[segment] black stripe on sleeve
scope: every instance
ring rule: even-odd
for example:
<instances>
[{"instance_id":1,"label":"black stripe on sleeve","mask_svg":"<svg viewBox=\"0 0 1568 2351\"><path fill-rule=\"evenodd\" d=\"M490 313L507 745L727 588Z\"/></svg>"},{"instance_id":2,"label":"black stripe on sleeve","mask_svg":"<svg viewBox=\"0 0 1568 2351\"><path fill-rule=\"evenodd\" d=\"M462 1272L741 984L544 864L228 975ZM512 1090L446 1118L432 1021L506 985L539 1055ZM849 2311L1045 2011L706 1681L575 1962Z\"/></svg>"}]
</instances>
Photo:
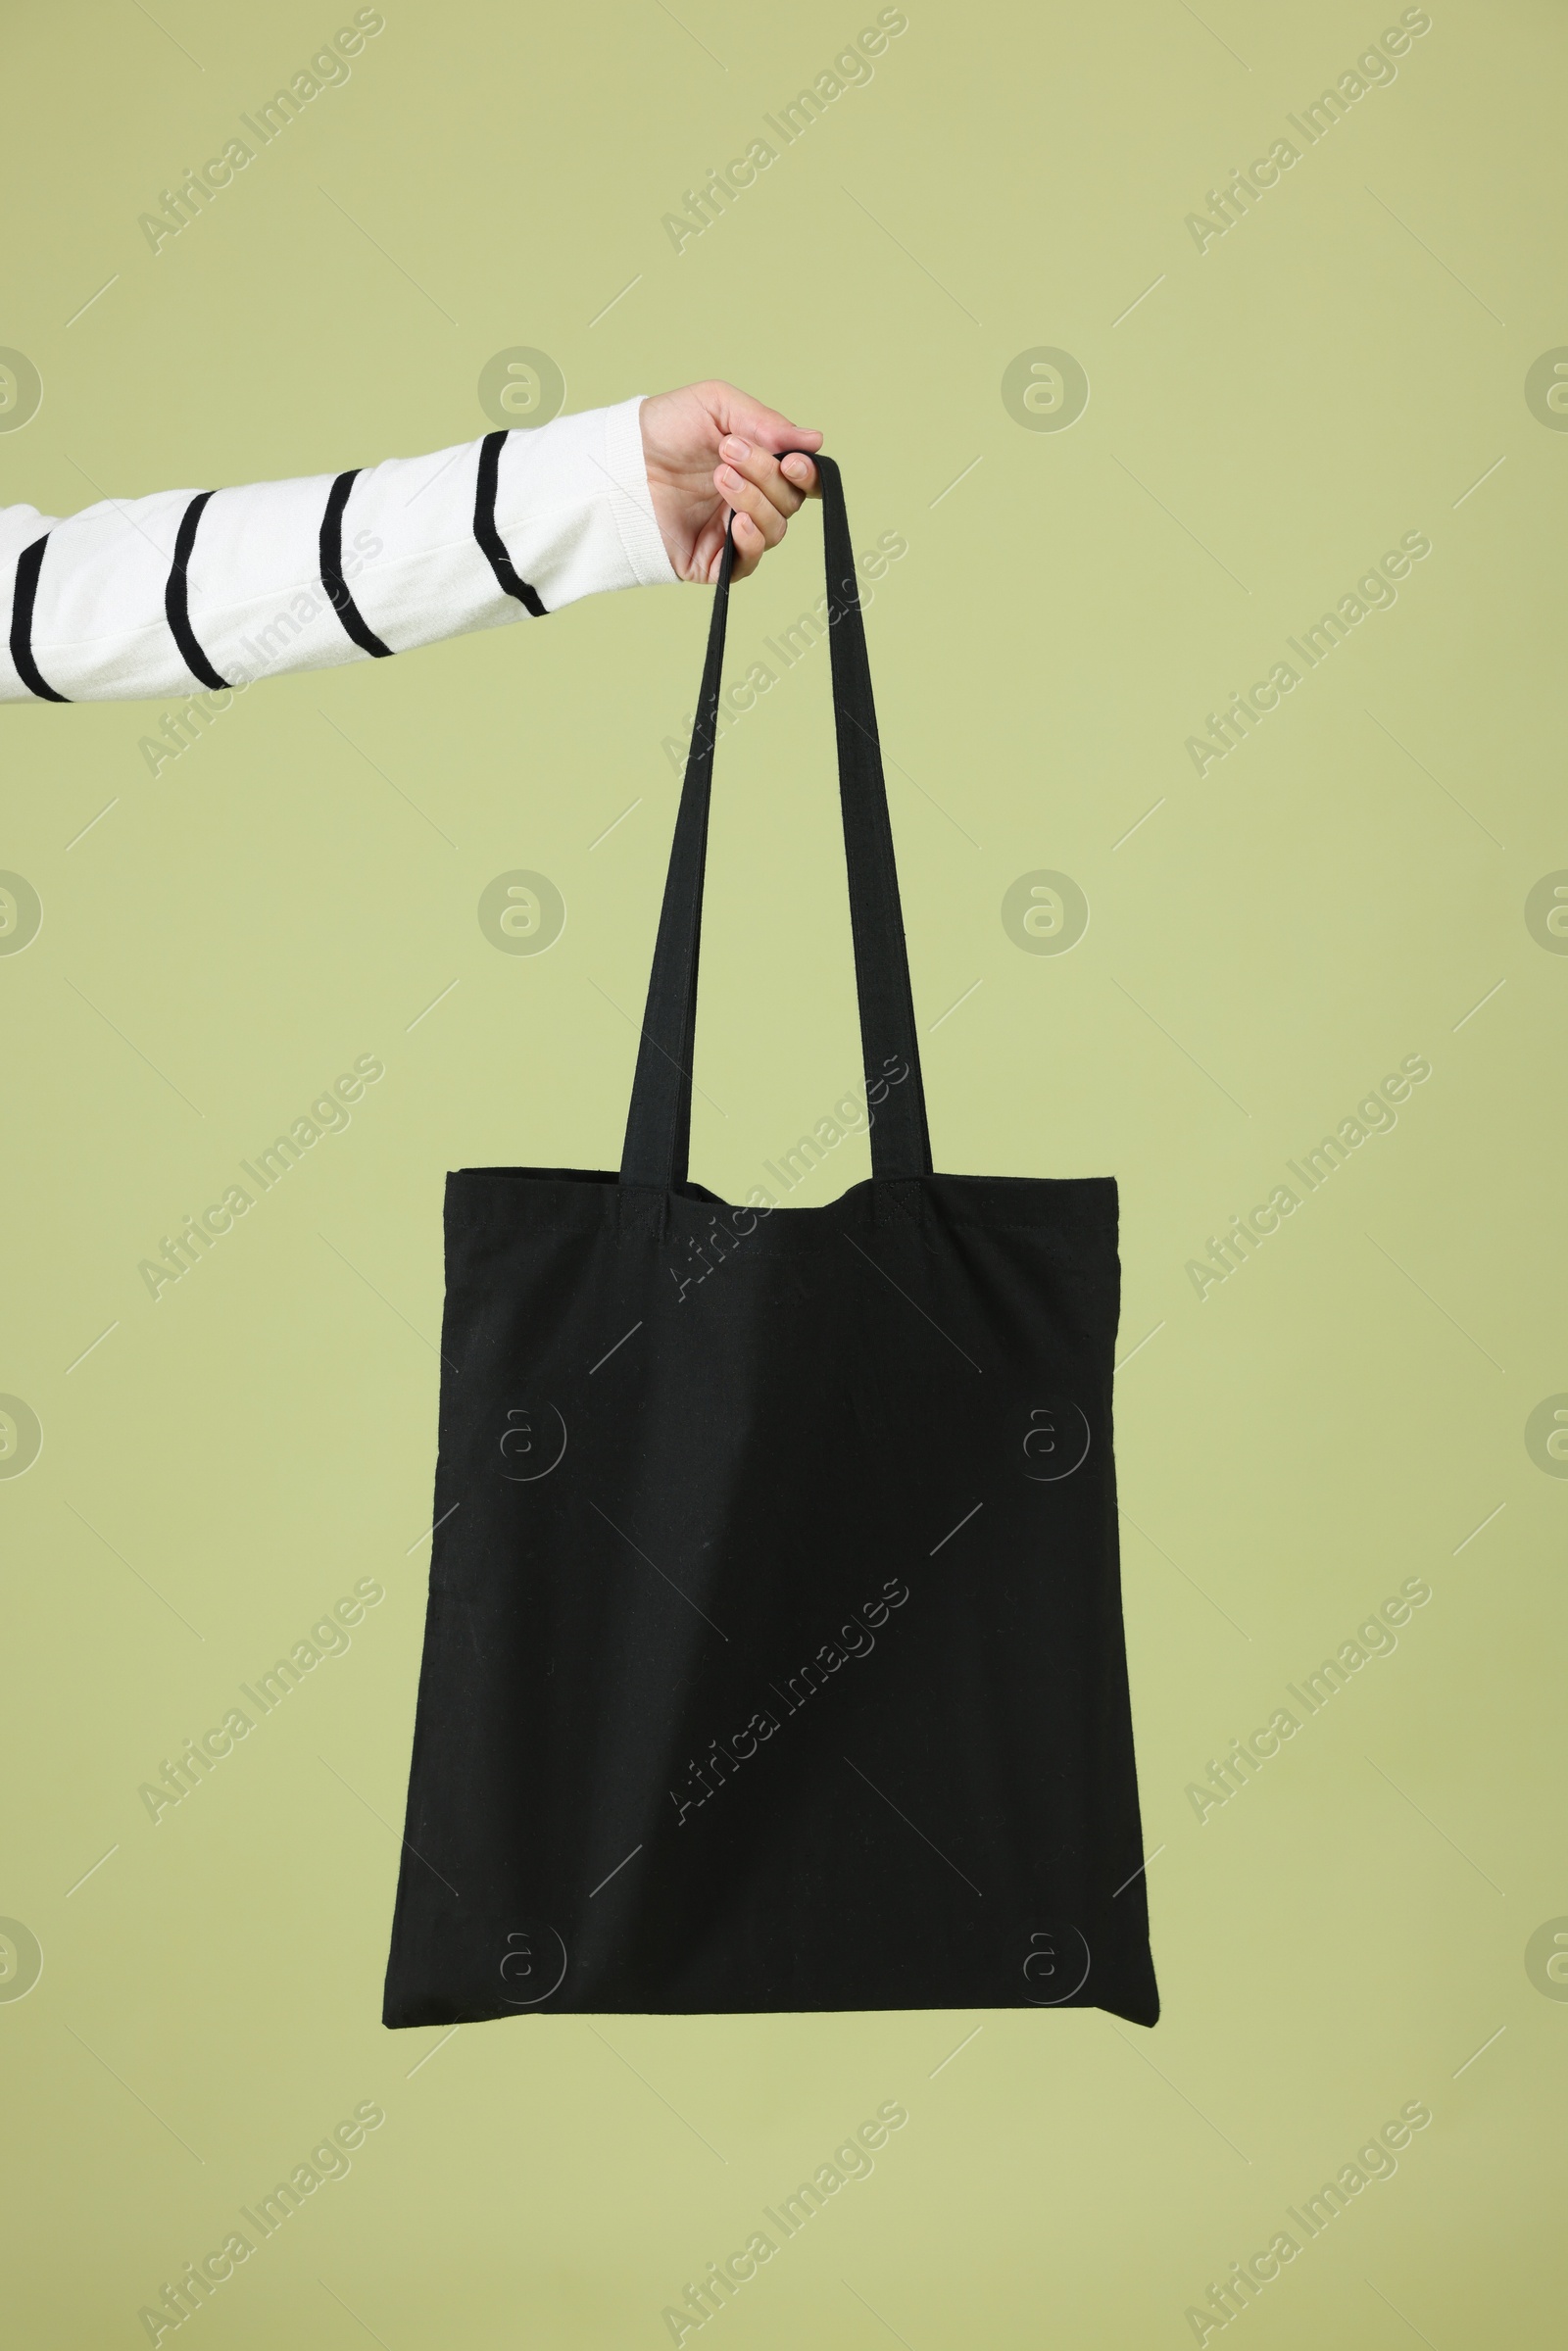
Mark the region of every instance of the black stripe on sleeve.
<instances>
[{"instance_id":1,"label":"black stripe on sleeve","mask_svg":"<svg viewBox=\"0 0 1568 2351\"><path fill-rule=\"evenodd\" d=\"M71 700L47 684L36 666L31 650L32 619L41 565L49 534L44 534L24 549L18 561L10 636L11 657L23 682L35 697L61 704Z\"/></svg>"},{"instance_id":2,"label":"black stripe on sleeve","mask_svg":"<svg viewBox=\"0 0 1568 2351\"><path fill-rule=\"evenodd\" d=\"M546 609L536 590L516 573L496 524L495 515L500 453L510 434L504 427L485 436L481 444L478 465L473 529L476 542L485 555L503 591L522 603L533 616L546 616Z\"/></svg>"},{"instance_id":3,"label":"black stripe on sleeve","mask_svg":"<svg viewBox=\"0 0 1568 2351\"><path fill-rule=\"evenodd\" d=\"M227 691L230 683L212 666L191 627L188 611L188 566L201 515L213 494L209 491L198 494L187 507L180 523L165 594L166 615L182 661L203 686L216 691Z\"/></svg>"},{"instance_id":4,"label":"black stripe on sleeve","mask_svg":"<svg viewBox=\"0 0 1568 2351\"><path fill-rule=\"evenodd\" d=\"M374 658L390 658L392 651L368 626L362 615L344 579L342 568L342 520L351 488L361 469L355 468L340 474L333 482L321 523L319 537L320 575L323 587L351 640Z\"/></svg>"}]
</instances>

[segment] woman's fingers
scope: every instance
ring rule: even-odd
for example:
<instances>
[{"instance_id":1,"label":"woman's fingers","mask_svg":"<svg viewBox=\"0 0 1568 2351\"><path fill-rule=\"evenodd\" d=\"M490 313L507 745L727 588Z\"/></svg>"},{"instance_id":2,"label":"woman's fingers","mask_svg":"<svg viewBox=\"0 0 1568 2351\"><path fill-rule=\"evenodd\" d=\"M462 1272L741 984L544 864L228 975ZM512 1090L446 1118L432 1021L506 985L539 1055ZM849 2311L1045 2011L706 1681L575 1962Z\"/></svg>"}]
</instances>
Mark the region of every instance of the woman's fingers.
<instances>
[{"instance_id":1,"label":"woman's fingers","mask_svg":"<svg viewBox=\"0 0 1568 2351\"><path fill-rule=\"evenodd\" d=\"M745 518L737 533L737 576L747 576L806 497L819 494L818 470L811 459L824 438L820 429L802 426L724 381L710 380L643 400L638 414L649 491L670 563L679 577L712 581L728 509Z\"/></svg>"},{"instance_id":2,"label":"woman's fingers","mask_svg":"<svg viewBox=\"0 0 1568 2351\"><path fill-rule=\"evenodd\" d=\"M808 493L808 483L797 484L784 469L783 465L770 448L732 433L724 436L719 445L720 459L765 496L771 505L786 518L798 511ZM814 480L814 467L809 467L809 459L801 460L809 469L810 479Z\"/></svg>"},{"instance_id":3,"label":"woman's fingers","mask_svg":"<svg viewBox=\"0 0 1568 2351\"><path fill-rule=\"evenodd\" d=\"M788 521L808 496L820 496L820 482L809 451L790 447L798 441L820 445L821 432L797 426L777 412L763 409L728 387L714 385L712 407L721 429L712 484L725 508L732 511L735 555L732 576L737 582L755 571L763 555L782 541ZM716 578L723 525L718 543L708 563L708 578Z\"/></svg>"},{"instance_id":4,"label":"woman's fingers","mask_svg":"<svg viewBox=\"0 0 1568 2351\"><path fill-rule=\"evenodd\" d=\"M820 495L816 469L807 454L793 451L780 460L771 451L731 432L719 443L722 462L713 474L715 487L736 514L734 579L746 578L756 568L763 553L781 542L788 521L809 495Z\"/></svg>"},{"instance_id":5,"label":"woman's fingers","mask_svg":"<svg viewBox=\"0 0 1568 2351\"><path fill-rule=\"evenodd\" d=\"M769 547L777 545L784 535L787 515L799 502L790 491L791 507L783 510L765 490L747 478L736 466L724 463L715 471L714 480L719 493L738 514L748 516L761 534L763 544ZM779 495L784 496L785 486L781 482Z\"/></svg>"},{"instance_id":6,"label":"woman's fingers","mask_svg":"<svg viewBox=\"0 0 1568 2351\"><path fill-rule=\"evenodd\" d=\"M720 446L721 463L714 471L715 486L732 507L751 515L773 545L782 537L784 523L803 502L801 493L783 476L771 454L755 448L746 442L727 436Z\"/></svg>"}]
</instances>

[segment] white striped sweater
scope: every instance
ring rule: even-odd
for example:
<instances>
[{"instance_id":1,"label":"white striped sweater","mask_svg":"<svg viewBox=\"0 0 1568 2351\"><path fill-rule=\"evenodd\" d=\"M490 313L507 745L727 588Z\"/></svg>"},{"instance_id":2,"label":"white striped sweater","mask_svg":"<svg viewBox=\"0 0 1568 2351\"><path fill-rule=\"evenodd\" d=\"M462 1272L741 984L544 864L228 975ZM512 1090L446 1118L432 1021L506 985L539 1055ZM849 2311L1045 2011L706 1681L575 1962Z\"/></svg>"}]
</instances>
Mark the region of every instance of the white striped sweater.
<instances>
[{"instance_id":1,"label":"white striped sweater","mask_svg":"<svg viewBox=\"0 0 1568 2351\"><path fill-rule=\"evenodd\" d=\"M676 582L647 486L637 396L613 407L559 417L543 427L498 431L457 448L340 474L200 492L172 490L128 501L106 499L62 521L27 506L0 507L0 701L127 699L227 689L267 675L387 657L463 632L543 614L596 591Z\"/></svg>"}]
</instances>

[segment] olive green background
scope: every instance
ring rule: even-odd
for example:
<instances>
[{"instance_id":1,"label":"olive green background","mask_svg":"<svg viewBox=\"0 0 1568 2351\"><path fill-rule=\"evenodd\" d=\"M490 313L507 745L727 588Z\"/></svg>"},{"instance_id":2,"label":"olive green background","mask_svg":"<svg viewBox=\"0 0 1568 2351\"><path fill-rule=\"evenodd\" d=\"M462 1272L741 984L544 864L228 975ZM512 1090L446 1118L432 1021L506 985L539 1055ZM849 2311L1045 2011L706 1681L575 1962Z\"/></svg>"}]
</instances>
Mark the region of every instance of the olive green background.
<instances>
[{"instance_id":1,"label":"olive green background","mask_svg":"<svg viewBox=\"0 0 1568 2351\"><path fill-rule=\"evenodd\" d=\"M385 30L194 223L153 255L136 222L353 13L109 1L20 16L9 36L4 343L40 370L42 409L0 444L0 497L64 514L97 497L327 471L474 437L484 363L514 344L550 353L575 409L719 374L824 430L844 468L857 546L905 535L868 612L938 1165L1121 1180L1125 1283L1118 1404L1128 1638L1163 2023L1150 2035L1095 2012L516 2021L390 2036L378 2020L420 1641L434 1442L443 1172L466 1163L615 1164L678 779L663 749L695 699L707 596L630 593L398 660L262 684L154 779L138 747L173 705L8 709L0 859L40 894L42 931L1 965L7 1130L1 1385L39 1416L42 1455L0 1491L8 1568L4 1912L38 1938L42 1978L0 2012L7 2093L8 2339L52 2348L146 2341L138 2314L364 2100L386 2122L181 2328L216 2346L656 2346L664 2311L887 2099L909 2123L703 2330L736 2346L1178 2345L1196 2306L1410 2100L1434 2121L1233 2323L1258 2347L1543 2342L1563 2307L1552 2222L1567 2008L1532 1935L1568 1912L1559 1820L1564 1480L1526 1450L1528 1415L1562 1391L1562 955L1526 926L1527 894L1568 864L1561 638L1568 439L1526 405L1526 370L1568 339L1560 211L1566 35L1560 8L1433 0L1431 31L1225 235L1200 252L1184 220L1361 54L1398 9L1147 0L1116 10L930 6L717 222L677 254L662 222L875 16L833 5L536 12L387 1ZM859 1074L821 650L735 725L718 768L693 1172L737 1198ZM386 1064L353 1115L155 1304L136 1267L362 1053ZM1199 777L1185 743L1409 530L1433 553L1244 743ZM1241 1270L1200 1298L1186 1265L1410 1053L1433 1075ZM153 1824L137 1791L363 1578L386 1598L187 1799ZM1199 1820L1187 1788L1412 1576L1433 1598L1233 1801ZM814 511L736 598L733 664L820 592ZM549 875L568 911L549 954L497 954L475 916L485 885L514 867ZM1009 886L1041 868L1072 876L1092 915L1070 954L1020 953L1000 915ZM1070 430L1024 430L1001 397L1008 364L1043 345L1071 353L1092 390ZM823 1200L866 1170L846 1142L802 1197Z\"/></svg>"}]
</instances>

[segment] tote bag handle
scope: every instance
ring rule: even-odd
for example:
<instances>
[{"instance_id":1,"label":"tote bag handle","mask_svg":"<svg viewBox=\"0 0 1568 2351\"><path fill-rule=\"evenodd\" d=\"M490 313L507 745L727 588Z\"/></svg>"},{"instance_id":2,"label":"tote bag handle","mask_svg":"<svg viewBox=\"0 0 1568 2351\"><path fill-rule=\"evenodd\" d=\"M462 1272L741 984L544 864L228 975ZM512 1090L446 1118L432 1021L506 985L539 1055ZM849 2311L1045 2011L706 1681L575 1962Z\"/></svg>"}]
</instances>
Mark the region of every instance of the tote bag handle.
<instances>
[{"instance_id":1,"label":"tote bag handle","mask_svg":"<svg viewBox=\"0 0 1568 2351\"><path fill-rule=\"evenodd\" d=\"M862 1052L868 1095L883 1084L870 1128L873 1178L905 1181L933 1172L904 929L861 610L840 470L833 459L818 454L838 764ZM670 855L620 1170L620 1184L664 1192L687 1181L702 906L717 711L734 549L731 513L716 585L699 705Z\"/></svg>"}]
</instances>

